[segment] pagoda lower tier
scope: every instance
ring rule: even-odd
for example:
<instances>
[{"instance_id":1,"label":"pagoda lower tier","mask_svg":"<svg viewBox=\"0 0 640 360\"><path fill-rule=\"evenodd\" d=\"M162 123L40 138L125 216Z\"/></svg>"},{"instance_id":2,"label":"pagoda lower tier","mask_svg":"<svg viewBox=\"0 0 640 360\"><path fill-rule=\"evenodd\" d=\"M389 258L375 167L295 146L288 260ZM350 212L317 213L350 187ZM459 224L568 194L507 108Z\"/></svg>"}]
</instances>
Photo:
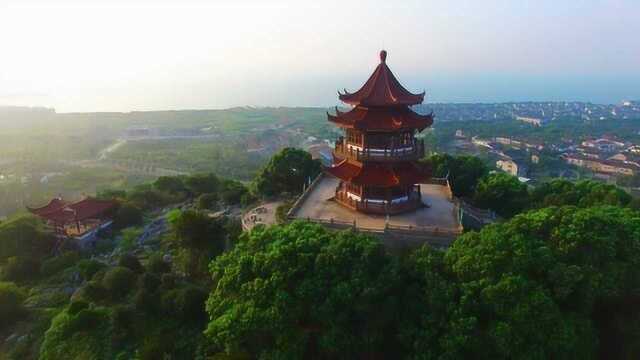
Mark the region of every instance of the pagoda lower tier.
<instances>
[{"instance_id":1,"label":"pagoda lower tier","mask_svg":"<svg viewBox=\"0 0 640 360\"><path fill-rule=\"evenodd\" d=\"M420 184L429 178L428 171L411 162L406 162L389 164L373 163L361 163L345 159L337 164L325 169L328 173L340 179L340 184L336 190L335 200L345 206L362 212L382 214L395 214L407 211L411 211L423 206L421 199Z\"/></svg>"}]
</instances>

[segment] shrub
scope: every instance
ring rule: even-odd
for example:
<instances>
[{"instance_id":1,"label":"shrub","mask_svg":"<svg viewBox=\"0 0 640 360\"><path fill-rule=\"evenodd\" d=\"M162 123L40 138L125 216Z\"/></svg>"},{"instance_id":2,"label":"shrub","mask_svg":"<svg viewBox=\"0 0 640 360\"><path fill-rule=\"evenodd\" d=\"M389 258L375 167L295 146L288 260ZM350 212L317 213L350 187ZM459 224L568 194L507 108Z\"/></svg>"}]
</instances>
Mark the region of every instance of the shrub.
<instances>
[{"instance_id":1,"label":"shrub","mask_svg":"<svg viewBox=\"0 0 640 360\"><path fill-rule=\"evenodd\" d=\"M106 272L102 280L103 287L115 298L120 298L126 295L132 288L135 282L135 273L131 270L125 267L118 266L113 268Z\"/></svg>"},{"instance_id":2,"label":"shrub","mask_svg":"<svg viewBox=\"0 0 640 360\"><path fill-rule=\"evenodd\" d=\"M161 176L153 183L153 187L162 192L171 194L175 194L186 190L186 188L181 177L173 176Z\"/></svg>"},{"instance_id":3,"label":"shrub","mask_svg":"<svg viewBox=\"0 0 640 360\"><path fill-rule=\"evenodd\" d=\"M55 243L55 239L49 231L44 226L41 220L33 216L25 215L0 223L0 261L4 260L10 257L27 257L37 259L48 253Z\"/></svg>"},{"instance_id":4,"label":"shrub","mask_svg":"<svg viewBox=\"0 0 640 360\"><path fill-rule=\"evenodd\" d=\"M145 339L140 349L138 349L136 358L143 360L148 360L163 359L168 358L168 355L171 354L175 340L166 336L159 336L150 336Z\"/></svg>"},{"instance_id":5,"label":"shrub","mask_svg":"<svg viewBox=\"0 0 640 360\"><path fill-rule=\"evenodd\" d=\"M143 221L143 213L141 209L137 206L133 204L129 203L125 203L119 207L114 218L114 227L118 229L122 229L128 227L141 225Z\"/></svg>"},{"instance_id":6,"label":"shrub","mask_svg":"<svg viewBox=\"0 0 640 360\"><path fill-rule=\"evenodd\" d=\"M156 295L152 292L144 288L140 288L135 294L133 300L135 307L139 312L152 313L156 312L158 308L158 299Z\"/></svg>"},{"instance_id":7,"label":"shrub","mask_svg":"<svg viewBox=\"0 0 640 360\"><path fill-rule=\"evenodd\" d=\"M197 287L189 286L180 291L176 300L175 307L176 305L176 313L180 314L183 320L190 320L195 321L202 320L207 318L205 311L205 302L207 298L207 293L203 290Z\"/></svg>"},{"instance_id":8,"label":"shrub","mask_svg":"<svg viewBox=\"0 0 640 360\"><path fill-rule=\"evenodd\" d=\"M197 205L198 209L203 210L212 210L216 208L217 207L218 195L214 193L206 193L208 194L203 194L198 197L197 201Z\"/></svg>"},{"instance_id":9,"label":"shrub","mask_svg":"<svg viewBox=\"0 0 640 360\"><path fill-rule=\"evenodd\" d=\"M106 267L106 265L96 260L90 259L82 259L77 263L77 267L81 277L86 281L92 279L95 274Z\"/></svg>"},{"instance_id":10,"label":"shrub","mask_svg":"<svg viewBox=\"0 0 640 360\"><path fill-rule=\"evenodd\" d=\"M158 289L161 283L161 279L155 274L151 273L146 273L141 276L139 281L140 283L140 288L143 288L151 292L153 292Z\"/></svg>"},{"instance_id":11,"label":"shrub","mask_svg":"<svg viewBox=\"0 0 640 360\"><path fill-rule=\"evenodd\" d=\"M163 274L161 278L161 284L163 289L170 289L175 287L176 283L176 279L174 275L169 273L165 274Z\"/></svg>"},{"instance_id":12,"label":"shrub","mask_svg":"<svg viewBox=\"0 0 640 360\"><path fill-rule=\"evenodd\" d=\"M101 284L101 283L95 280L93 280L85 283L77 292L73 297L74 300L84 300L90 302L98 302L104 300L108 295L107 291Z\"/></svg>"},{"instance_id":13,"label":"shrub","mask_svg":"<svg viewBox=\"0 0 640 360\"><path fill-rule=\"evenodd\" d=\"M174 316L178 319L184 321L193 321L202 320L207 318L205 311L205 302L207 298L207 293L201 289L194 286L188 286L180 289L173 289L166 292L162 295L161 302L161 307L164 314Z\"/></svg>"},{"instance_id":14,"label":"shrub","mask_svg":"<svg viewBox=\"0 0 640 360\"><path fill-rule=\"evenodd\" d=\"M184 183L187 189L194 195L215 193L218 189L220 181L215 174L195 174L190 176L185 179Z\"/></svg>"},{"instance_id":15,"label":"shrub","mask_svg":"<svg viewBox=\"0 0 640 360\"><path fill-rule=\"evenodd\" d=\"M250 191L248 191L241 196L240 200L240 204L243 206L247 206L256 202L259 199Z\"/></svg>"},{"instance_id":16,"label":"shrub","mask_svg":"<svg viewBox=\"0 0 640 360\"><path fill-rule=\"evenodd\" d=\"M40 264L32 258L26 257L10 257L3 268L2 279L16 282L27 281L35 279L40 275Z\"/></svg>"},{"instance_id":17,"label":"shrub","mask_svg":"<svg viewBox=\"0 0 640 360\"><path fill-rule=\"evenodd\" d=\"M138 228L132 228L127 228L122 231L122 237L119 243L120 248L125 251L130 251L136 246L138 239L142 233L142 229Z\"/></svg>"},{"instance_id":18,"label":"shrub","mask_svg":"<svg viewBox=\"0 0 640 360\"><path fill-rule=\"evenodd\" d=\"M150 256L147 262L147 271L158 274L170 272L171 268L170 264L164 261L162 254L156 253Z\"/></svg>"},{"instance_id":19,"label":"shrub","mask_svg":"<svg viewBox=\"0 0 640 360\"><path fill-rule=\"evenodd\" d=\"M103 319L103 314L93 309L89 308L81 309L77 314L71 316L70 321L67 328L67 334L69 335L73 333L86 330L90 330L98 325Z\"/></svg>"},{"instance_id":20,"label":"shrub","mask_svg":"<svg viewBox=\"0 0 640 360\"><path fill-rule=\"evenodd\" d=\"M42 274L46 276L50 276L75 265L79 261L80 257L80 253L73 251L69 252L66 252L58 256L53 257L44 261L40 269Z\"/></svg>"},{"instance_id":21,"label":"shrub","mask_svg":"<svg viewBox=\"0 0 640 360\"><path fill-rule=\"evenodd\" d=\"M293 205L292 202L285 202L277 207L275 217L276 215L276 220L278 224L283 224L287 222L287 214Z\"/></svg>"},{"instance_id":22,"label":"shrub","mask_svg":"<svg viewBox=\"0 0 640 360\"><path fill-rule=\"evenodd\" d=\"M0 330L12 323L23 315L25 311L22 304L25 297L24 293L13 283L4 282L0 282Z\"/></svg>"},{"instance_id":23,"label":"shrub","mask_svg":"<svg viewBox=\"0 0 640 360\"><path fill-rule=\"evenodd\" d=\"M46 360L69 359L109 359L113 358L111 338L112 334L109 320L110 309L99 307L91 307L81 310L76 314L71 314L67 311L60 312L53 318L41 344L38 359Z\"/></svg>"},{"instance_id":24,"label":"shrub","mask_svg":"<svg viewBox=\"0 0 640 360\"><path fill-rule=\"evenodd\" d=\"M118 265L119 266L127 268L137 273L142 273L144 270L140 262L136 256L132 254L128 253L123 255L119 258Z\"/></svg>"},{"instance_id":25,"label":"shrub","mask_svg":"<svg viewBox=\"0 0 640 360\"><path fill-rule=\"evenodd\" d=\"M78 299L78 300L71 301L67 309L68 313L74 315L78 313L82 310L89 308L90 304L82 299Z\"/></svg>"},{"instance_id":26,"label":"shrub","mask_svg":"<svg viewBox=\"0 0 640 360\"><path fill-rule=\"evenodd\" d=\"M111 314L111 322L112 326L115 331L125 331L130 330L132 326L134 321L135 313L131 307L123 306L115 306Z\"/></svg>"},{"instance_id":27,"label":"shrub","mask_svg":"<svg viewBox=\"0 0 640 360\"><path fill-rule=\"evenodd\" d=\"M222 190L220 194L222 200L227 204L232 205L239 204L242 198L248 191L247 187L241 183L237 181L229 180L224 180Z\"/></svg>"},{"instance_id":28,"label":"shrub","mask_svg":"<svg viewBox=\"0 0 640 360\"><path fill-rule=\"evenodd\" d=\"M143 185L135 188L128 196L129 202L133 205L139 208L144 210L148 210L166 205L175 199L171 196L154 189L152 187Z\"/></svg>"}]
</instances>

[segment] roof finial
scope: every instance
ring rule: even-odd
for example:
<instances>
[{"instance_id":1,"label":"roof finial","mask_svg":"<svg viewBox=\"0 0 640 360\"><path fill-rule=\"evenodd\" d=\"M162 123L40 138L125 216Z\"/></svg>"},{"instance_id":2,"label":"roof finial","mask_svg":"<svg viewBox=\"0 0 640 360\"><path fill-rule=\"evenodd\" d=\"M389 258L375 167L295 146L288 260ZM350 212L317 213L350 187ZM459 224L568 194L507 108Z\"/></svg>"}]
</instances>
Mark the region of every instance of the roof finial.
<instances>
[{"instance_id":1,"label":"roof finial","mask_svg":"<svg viewBox=\"0 0 640 360\"><path fill-rule=\"evenodd\" d=\"M385 50L381 50L379 56L380 54L380 59L382 63L385 63L387 55L387 51Z\"/></svg>"}]
</instances>

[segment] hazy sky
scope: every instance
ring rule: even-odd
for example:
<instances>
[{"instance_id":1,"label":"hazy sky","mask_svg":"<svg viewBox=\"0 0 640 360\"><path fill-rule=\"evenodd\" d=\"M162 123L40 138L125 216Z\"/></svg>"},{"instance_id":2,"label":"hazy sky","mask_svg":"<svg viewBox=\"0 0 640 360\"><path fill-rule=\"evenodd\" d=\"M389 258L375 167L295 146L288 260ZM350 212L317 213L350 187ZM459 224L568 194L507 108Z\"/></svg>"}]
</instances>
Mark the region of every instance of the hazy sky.
<instances>
[{"instance_id":1,"label":"hazy sky","mask_svg":"<svg viewBox=\"0 0 640 360\"><path fill-rule=\"evenodd\" d=\"M377 64L379 50L383 47L389 51L388 64L405 85L413 91L427 90L429 102L482 102L520 100L586 100L609 103L640 96L640 0L434 1L317 1L293 0L281 1L95 0L0 0L0 105L42 105L55 107L59 111L114 111L227 107L241 105L274 106L323 106L336 104L336 89L357 90Z\"/></svg>"}]
</instances>

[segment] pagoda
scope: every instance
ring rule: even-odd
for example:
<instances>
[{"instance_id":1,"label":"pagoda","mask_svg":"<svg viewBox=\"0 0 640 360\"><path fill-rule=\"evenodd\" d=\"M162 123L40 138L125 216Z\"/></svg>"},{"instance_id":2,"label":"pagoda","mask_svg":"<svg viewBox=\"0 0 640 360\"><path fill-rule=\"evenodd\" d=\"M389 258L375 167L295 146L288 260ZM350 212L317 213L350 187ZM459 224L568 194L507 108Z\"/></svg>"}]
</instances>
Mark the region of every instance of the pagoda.
<instances>
[{"instance_id":1,"label":"pagoda","mask_svg":"<svg viewBox=\"0 0 640 360\"><path fill-rule=\"evenodd\" d=\"M361 89L353 93L339 93L339 99L353 108L343 113L336 107L336 115L328 114L328 120L344 130L345 134L336 141L333 157L333 164L324 170L340 180L336 188L334 200L338 203L351 209L366 213L391 215L415 210L423 206L420 185L431 177L429 172L418 164L418 160L424 156L424 142L415 138L415 135L433 124L433 114L422 115L415 112L409 107L423 103L425 93L413 94L402 86L386 64L387 51L380 51L380 63Z\"/></svg>"}]
</instances>

